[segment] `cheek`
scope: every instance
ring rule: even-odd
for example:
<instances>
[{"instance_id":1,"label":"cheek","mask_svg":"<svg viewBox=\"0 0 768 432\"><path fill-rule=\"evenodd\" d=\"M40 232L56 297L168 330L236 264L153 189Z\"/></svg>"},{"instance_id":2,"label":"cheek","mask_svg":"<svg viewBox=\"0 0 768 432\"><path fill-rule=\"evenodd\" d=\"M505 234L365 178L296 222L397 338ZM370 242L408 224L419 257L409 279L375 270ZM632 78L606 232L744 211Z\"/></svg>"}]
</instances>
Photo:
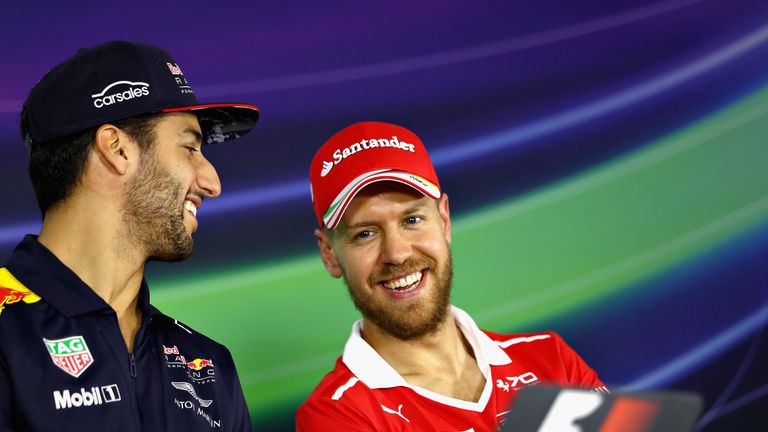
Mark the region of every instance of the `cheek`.
<instances>
[{"instance_id":1,"label":"cheek","mask_svg":"<svg viewBox=\"0 0 768 432\"><path fill-rule=\"evenodd\" d=\"M367 284L368 279L375 269L375 257L370 251L360 250L353 250L339 257L339 263L348 281L355 283L357 285L363 285Z\"/></svg>"},{"instance_id":2,"label":"cheek","mask_svg":"<svg viewBox=\"0 0 768 432\"><path fill-rule=\"evenodd\" d=\"M190 160L188 155L184 155L183 157L176 157L167 164L166 168L169 174L178 180L183 182L187 182L194 177L195 169L194 162Z\"/></svg>"},{"instance_id":3,"label":"cheek","mask_svg":"<svg viewBox=\"0 0 768 432\"><path fill-rule=\"evenodd\" d=\"M445 256L447 254L450 243L448 239L441 233L434 233L436 234L424 238L418 245L418 249L421 253L438 260Z\"/></svg>"},{"instance_id":4,"label":"cheek","mask_svg":"<svg viewBox=\"0 0 768 432\"><path fill-rule=\"evenodd\" d=\"M186 183L190 183L195 176L195 171L193 167L188 164L182 164L173 171L174 176L180 181Z\"/></svg>"},{"instance_id":5,"label":"cheek","mask_svg":"<svg viewBox=\"0 0 768 432\"><path fill-rule=\"evenodd\" d=\"M178 185L181 190L182 194L186 195L192 188L192 186L194 183L194 177L191 172L185 171L176 171L171 173L171 177Z\"/></svg>"}]
</instances>

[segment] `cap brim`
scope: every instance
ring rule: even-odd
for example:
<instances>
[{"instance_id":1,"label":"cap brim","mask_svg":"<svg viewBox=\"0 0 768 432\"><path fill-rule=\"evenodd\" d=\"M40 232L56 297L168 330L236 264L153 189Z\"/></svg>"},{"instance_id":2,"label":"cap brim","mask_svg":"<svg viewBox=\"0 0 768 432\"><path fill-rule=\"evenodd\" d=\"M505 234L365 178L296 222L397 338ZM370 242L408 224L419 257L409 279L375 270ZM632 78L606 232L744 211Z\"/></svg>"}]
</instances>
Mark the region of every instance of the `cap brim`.
<instances>
[{"instance_id":1,"label":"cap brim","mask_svg":"<svg viewBox=\"0 0 768 432\"><path fill-rule=\"evenodd\" d=\"M162 109L162 112L192 112L197 115L203 132L203 143L207 144L224 142L240 138L249 132L255 125L259 117L259 109L255 105L231 103L219 103L215 104L204 104L182 107Z\"/></svg>"},{"instance_id":2,"label":"cap brim","mask_svg":"<svg viewBox=\"0 0 768 432\"><path fill-rule=\"evenodd\" d=\"M323 222L328 229L335 229L349 204L352 200L363 188L372 183L383 181L395 181L410 186L425 195L435 199L440 198L441 194L439 187L424 178L408 172L403 171L385 170L378 170L363 174L352 181L337 195L323 217Z\"/></svg>"}]
</instances>

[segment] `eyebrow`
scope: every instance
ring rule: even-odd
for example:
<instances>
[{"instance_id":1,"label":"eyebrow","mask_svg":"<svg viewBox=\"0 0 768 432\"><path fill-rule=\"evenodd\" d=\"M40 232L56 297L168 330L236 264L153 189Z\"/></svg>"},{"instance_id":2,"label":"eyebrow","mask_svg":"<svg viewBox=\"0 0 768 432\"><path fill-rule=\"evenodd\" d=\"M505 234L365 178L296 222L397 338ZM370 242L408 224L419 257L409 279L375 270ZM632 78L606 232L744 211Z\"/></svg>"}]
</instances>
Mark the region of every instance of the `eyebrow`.
<instances>
[{"instance_id":1,"label":"eyebrow","mask_svg":"<svg viewBox=\"0 0 768 432\"><path fill-rule=\"evenodd\" d=\"M404 210L400 215L404 215L414 213L419 211L426 207L426 203L420 200L419 203L415 204L412 206Z\"/></svg>"},{"instance_id":2,"label":"eyebrow","mask_svg":"<svg viewBox=\"0 0 768 432\"><path fill-rule=\"evenodd\" d=\"M197 143L202 143L202 133L199 131L195 129L189 128L187 128L178 134L181 136L186 135L190 135L195 139Z\"/></svg>"},{"instance_id":3,"label":"eyebrow","mask_svg":"<svg viewBox=\"0 0 768 432\"><path fill-rule=\"evenodd\" d=\"M338 226L344 230L350 230L362 227L374 225L376 224L376 222L370 221L363 221L352 224L341 224ZM402 211L400 214L401 217L407 215L415 213L426 207L425 203L420 202L409 207Z\"/></svg>"}]
</instances>

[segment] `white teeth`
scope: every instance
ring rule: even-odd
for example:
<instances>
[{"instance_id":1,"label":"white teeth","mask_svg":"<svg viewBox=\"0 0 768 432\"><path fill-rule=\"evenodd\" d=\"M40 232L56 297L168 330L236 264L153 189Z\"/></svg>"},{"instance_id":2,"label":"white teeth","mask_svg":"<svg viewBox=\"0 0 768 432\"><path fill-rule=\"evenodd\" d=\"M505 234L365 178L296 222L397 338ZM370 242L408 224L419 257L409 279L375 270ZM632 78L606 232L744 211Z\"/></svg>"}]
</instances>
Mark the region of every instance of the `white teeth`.
<instances>
[{"instance_id":1,"label":"white teeth","mask_svg":"<svg viewBox=\"0 0 768 432\"><path fill-rule=\"evenodd\" d=\"M418 283L422 278L422 271L418 271L411 274L405 276L398 279L382 283L385 288L392 290L397 290L404 287L411 286L407 289L401 291L407 291L411 289L415 288Z\"/></svg>"},{"instance_id":2,"label":"white teeth","mask_svg":"<svg viewBox=\"0 0 768 432\"><path fill-rule=\"evenodd\" d=\"M189 211L192 215L196 217L197 212L197 208L194 203L188 200L184 201L184 206L185 210Z\"/></svg>"}]
</instances>

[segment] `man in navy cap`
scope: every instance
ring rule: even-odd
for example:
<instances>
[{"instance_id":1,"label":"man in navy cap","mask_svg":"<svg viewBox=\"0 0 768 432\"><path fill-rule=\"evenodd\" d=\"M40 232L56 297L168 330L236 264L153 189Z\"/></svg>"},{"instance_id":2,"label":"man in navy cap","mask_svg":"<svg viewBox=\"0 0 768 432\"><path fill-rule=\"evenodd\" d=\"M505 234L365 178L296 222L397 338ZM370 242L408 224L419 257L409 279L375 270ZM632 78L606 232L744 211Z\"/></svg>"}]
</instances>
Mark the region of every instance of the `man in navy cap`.
<instances>
[{"instance_id":1,"label":"man in navy cap","mask_svg":"<svg viewBox=\"0 0 768 432\"><path fill-rule=\"evenodd\" d=\"M250 430L249 414L229 350L152 307L144 274L146 261L179 261L191 256L198 222L196 216L205 199L219 196L221 184L213 165L203 155L203 144L233 140L249 132L259 117L254 105L225 103L199 104L181 68L165 50L139 43L111 42L81 51L49 71L31 90L21 113L21 132L30 154L29 172L44 221L39 236L26 235L0 272L0 423L0 430L214 430Z\"/></svg>"}]
</instances>

